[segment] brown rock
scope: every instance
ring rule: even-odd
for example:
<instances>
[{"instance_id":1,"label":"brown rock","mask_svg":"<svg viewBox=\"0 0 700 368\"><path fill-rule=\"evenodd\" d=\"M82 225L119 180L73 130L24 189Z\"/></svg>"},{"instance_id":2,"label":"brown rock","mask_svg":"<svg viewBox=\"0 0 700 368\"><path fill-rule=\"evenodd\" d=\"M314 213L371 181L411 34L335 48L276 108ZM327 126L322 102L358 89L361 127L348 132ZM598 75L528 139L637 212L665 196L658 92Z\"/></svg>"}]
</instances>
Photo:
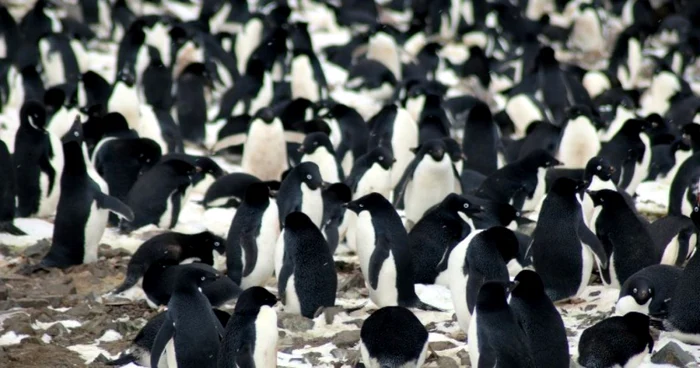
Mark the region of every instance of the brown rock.
<instances>
[{"instance_id":1,"label":"brown rock","mask_svg":"<svg viewBox=\"0 0 700 368\"><path fill-rule=\"evenodd\" d=\"M360 330L350 330L348 331L342 331L334 336L331 341L338 347L341 348L349 348L357 344L360 340Z\"/></svg>"},{"instance_id":2,"label":"brown rock","mask_svg":"<svg viewBox=\"0 0 700 368\"><path fill-rule=\"evenodd\" d=\"M437 358L437 366L441 368L459 368L459 366L455 361L455 360L449 357L443 356Z\"/></svg>"},{"instance_id":3,"label":"brown rock","mask_svg":"<svg viewBox=\"0 0 700 368\"><path fill-rule=\"evenodd\" d=\"M15 307L26 308L47 308L50 304L48 300L44 299L27 298L18 299L14 300Z\"/></svg>"},{"instance_id":4,"label":"brown rock","mask_svg":"<svg viewBox=\"0 0 700 368\"><path fill-rule=\"evenodd\" d=\"M435 342L429 343L429 346L432 350L436 351L440 351L450 349L455 347L457 346L448 341L437 341L439 342Z\"/></svg>"}]
</instances>

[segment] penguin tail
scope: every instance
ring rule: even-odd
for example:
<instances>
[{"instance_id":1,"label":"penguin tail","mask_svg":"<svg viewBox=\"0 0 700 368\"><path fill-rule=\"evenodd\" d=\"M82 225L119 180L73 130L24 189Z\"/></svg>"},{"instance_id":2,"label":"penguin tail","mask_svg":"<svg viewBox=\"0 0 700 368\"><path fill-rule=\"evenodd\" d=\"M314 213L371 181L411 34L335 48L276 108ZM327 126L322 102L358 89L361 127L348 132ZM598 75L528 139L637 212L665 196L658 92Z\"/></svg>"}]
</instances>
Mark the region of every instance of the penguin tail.
<instances>
[{"instance_id":1,"label":"penguin tail","mask_svg":"<svg viewBox=\"0 0 700 368\"><path fill-rule=\"evenodd\" d=\"M25 232L15 226L12 221L9 221L5 222L0 222L0 233L5 233L16 236L22 236L27 235Z\"/></svg>"},{"instance_id":2,"label":"penguin tail","mask_svg":"<svg viewBox=\"0 0 700 368\"><path fill-rule=\"evenodd\" d=\"M131 353L122 353L117 359L106 362L105 364L111 366L121 366L137 362L138 358Z\"/></svg>"},{"instance_id":3,"label":"penguin tail","mask_svg":"<svg viewBox=\"0 0 700 368\"><path fill-rule=\"evenodd\" d=\"M127 275L125 279L122 283L122 284L112 291L113 294L118 294L123 292L129 289L135 285L138 281L139 277L136 275L127 271Z\"/></svg>"},{"instance_id":4,"label":"penguin tail","mask_svg":"<svg viewBox=\"0 0 700 368\"><path fill-rule=\"evenodd\" d=\"M420 300L420 299L416 298L416 300L408 305L406 306L426 311L440 312L444 312L444 310L438 308L431 305L427 304Z\"/></svg>"}]
</instances>

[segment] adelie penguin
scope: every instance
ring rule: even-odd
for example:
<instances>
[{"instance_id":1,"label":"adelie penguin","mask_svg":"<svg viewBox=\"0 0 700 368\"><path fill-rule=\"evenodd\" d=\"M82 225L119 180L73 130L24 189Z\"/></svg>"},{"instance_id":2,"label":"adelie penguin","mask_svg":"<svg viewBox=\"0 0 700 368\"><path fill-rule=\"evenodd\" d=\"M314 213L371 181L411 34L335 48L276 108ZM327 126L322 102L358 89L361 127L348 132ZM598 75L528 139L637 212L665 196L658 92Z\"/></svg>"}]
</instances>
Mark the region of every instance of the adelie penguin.
<instances>
[{"instance_id":1,"label":"adelie penguin","mask_svg":"<svg viewBox=\"0 0 700 368\"><path fill-rule=\"evenodd\" d=\"M638 367L647 355L651 353L654 346L654 341L649 330L649 317L643 314L631 311L624 316L616 316L608 318L586 329L581 336L578 346L578 363L585 368L604 367Z\"/></svg>"},{"instance_id":2,"label":"adelie penguin","mask_svg":"<svg viewBox=\"0 0 700 368\"><path fill-rule=\"evenodd\" d=\"M455 184L459 182L459 177L452 164L451 158L446 152L445 142L440 138L426 142L413 150L416 154L413 160L406 169L401 180L397 185L394 203L403 202L405 209L407 226L409 230L420 220L428 209L441 201L449 194L455 192Z\"/></svg>"},{"instance_id":3,"label":"adelie penguin","mask_svg":"<svg viewBox=\"0 0 700 368\"><path fill-rule=\"evenodd\" d=\"M177 107L177 121L182 133L183 139L198 144L202 144L205 137L205 124L207 120L207 94L212 87L212 80L206 65L202 63L191 63L180 74L177 81L175 103Z\"/></svg>"},{"instance_id":4,"label":"adelie penguin","mask_svg":"<svg viewBox=\"0 0 700 368\"><path fill-rule=\"evenodd\" d=\"M396 160L392 172L392 186L394 187L398 184L404 173L414 157L413 149L418 146L418 126L407 110L400 108L393 104L384 107L374 116L367 123L370 129L370 148L381 146L391 149Z\"/></svg>"},{"instance_id":5,"label":"adelie penguin","mask_svg":"<svg viewBox=\"0 0 700 368\"><path fill-rule=\"evenodd\" d=\"M470 110L466 120L462 142L462 150L466 158L463 165L463 169L475 171L485 176L490 175L498 169L498 150L501 144L499 131L497 126L493 119L490 109L485 103L478 103Z\"/></svg>"},{"instance_id":6,"label":"adelie penguin","mask_svg":"<svg viewBox=\"0 0 700 368\"><path fill-rule=\"evenodd\" d=\"M331 254L334 254L340 242L340 228L344 221L346 213L346 204L352 200L352 193L349 187L342 183L333 183L322 191L322 196L324 204L323 219L321 229L328 243Z\"/></svg>"},{"instance_id":7,"label":"adelie penguin","mask_svg":"<svg viewBox=\"0 0 700 368\"><path fill-rule=\"evenodd\" d=\"M40 266L45 267L55 267L64 268L74 265L96 261L98 246L107 225L109 212L113 212L128 221L133 220L134 214L130 208L119 200L108 195L107 185L104 181L95 171L87 157L87 150L83 142L81 124L78 118L71 129L64 137L63 150L66 162L61 179L61 194L58 205L54 227L51 247L48 253L42 260Z\"/></svg>"},{"instance_id":8,"label":"adelie penguin","mask_svg":"<svg viewBox=\"0 0 700 368\"><path fill-rule=\"evenodd\" d=\"M435 283L447 286L449 278L447 274L448 262L452 249L474 229L474 225L469 217L481 211L481 207L452 192L441 203L427 211L423 217L413 228L408 235L414 270L414 283L431 284Z\"/></svg>"},{"instance_id":9,"label":"adelie penguin","mask_svg":"<svg viewBox=\"0 0 700 368\"><path fill-rule=\"evenodd\" d=\"M335 152L330 140L326 134L321 132L316 132L307 135L298 150L298 152L302 153L301 162L315 162L319 168L322 178L329 183L333 183L342 182L344 178L343 170L336 158Z\"/></svg>"},{"instance_id":10,"label":"adelie penguin","mask_svg":"<svg viewBox=\"0 0 700 368\"><path fill-rule=\"evenodd\" d=\"M279 214L277 205L270 197L270 191L267 185L261 182L250 184L246 190L244 200L236 212L231 224L226 242L227 264L227 276L244 289L256 286L263 286L272 275L274 271L275 246L280 233Z\"/></svg>"},{"instance_id":11,"label":"adelie penguin","mask_svg":"<svg viewBox=\"0 0 700 368\"><path fill-rule=\"evenodd\" d=\"M415 293L412 273L413 269L407 234L397 213L389 201L378 193L372 193L347 204L347 208L357 214L355 228L349 230L355 232L357 252L360 261L360 265L372 302L380 307L397 305L407 307L412 307L427 310L436 310L436 308L422 302Z\"/></svg>"},{"instance_id":12,"label":"adelie penguin","mask_svg":"<svg viewBox=\"0 0 700 368\"><path fill-rule=\"evenodd\" d=\"M15 226L13 222L15 215L15 195L16 191L15 170L12 160L12 157L5 143L0 139L0 169L4 174L2 179L0 179L0 233L6 233L17 236L26 235L23 231Z\"/></svg>"},{"instance_id":13,"label":"adelie penguin","mask_svg":"<svg viewBox=\"0 0 700 368\"><path fill-rule=\"evenodd\" d=\"M286 312L302 315L308 318L314 318L319 309L334 306L337 287L337 276L333 259L326 241L321 232L305 213L293 212L285 217L285 227L280 239L282 249L277 249L277 253L283 252L281 269L277 275L279 295Z\"/></svg>"},{"instance_id":14,"label":"adelie penguin","mask_svg":"<svg viewBox=\"0 0 700 368\"><path fill-rule=\"evenodd\" d=\"M478 291L485 282L490 280L509 281L508 264L515 259L519 251L518 240L512 230L499 226L495 226L485 230L475 230L455 247L449 255L447 271L448 277L448 285L450 289L456 316L459 325L465 333L469 333L472 315L477 298Z\"/></svg>"},{"instance_id":15,"label":"adelie penguin","mask_svg":"<svg viewBox=\"0 0 700 368\"><path fill-rule=\"evenodd\" d=\"M541 277L547 294L554 302L578 297L588 284L595 260L603 270L608 268L608 255L600 241L596 236L587 226L583 218L580 203L576 197L584 183L565 178L560 178L555 181L553 186L544 201L538 219L526 257L532 256L534 267Z\"/></svg>"},{"instance_id":16,"label":"adelie penguin","mask_svg":"<svg viewBox=\"0 0 700 368\"><path fill-rule=\"evenodd\" d=\"M353 198L356 199L373 192L378 192L388 199L392 190L391 181L391 171L393 166L396 161L391 150L383 147L377 147L357 159L353 165L352 170L346 178L345 183L350 187L353 192Z\"/></svg>"},{"instance_id":17,"label":"adelie penguin","mask_svg":"<svg viewBox=\"0 0 700 368\"><path fill-rule=\"evenodd\" d=\"M279 208L279 215L280 225L284 224L284 220L288 214L298 211L306 214L317 227L321 228L323 219L323 202L322 193L323 187L327 185L322 178L318 166L312 162L303 162L292 169L285 177L280 186L277 196L277 201Z\"/></svg>"},{"instance_id":18,"label":"adelie penguin","mask_svg":"<svg viewBox=\"0 0 700 368\"><path fill-rule=\"evenodd\" d=\"M215 280L220 276L215 273L197 268L189 268L180 273L175 280L173 295L169 301L165 319L154 341L151 354L151 367L158 367L164 352L169 367L189 367L216 368L219 351L220 339L225 333L224 328L212 311L212 307L207 298L200 290L203 283Z\"/></svg>"},{"instance_id":19,"label":"adelie penguin","mask_svg":"<svg viewBox=\"0 0 700 368\"><path fill-rule=\"evenodd\" d=\"M277 302L277 298L264 288L255 286L248 289L239 296L234 311L225 328L225 333L221 342L218 359L218 368L235 368L240 367L273 368L277 366L277 343L278 339L277 320L277 314L273 308Z\"/></svg>"},{"instance_id":20,"label":"adelie penguin","mask_svg":"<svg viewBox=\"0 0 700 368\"><path fill-rule=\"evenodd\" d=\"M392 366L408 368L422 367L427 355L428 341L428 332L417 317L408 309L398 306L387 306L377 310L364 321L360 333L360 350L365 367L376 368Z\"/></svg>"},{"instance_id":21,"label":"adelie penguin","mask_svg":"<svg viewBox=\"0 0 700 368\"><path fill-rule=\"evenodd\" d=\"M214 250L220 254L224 254L224 239L207 231L194 234L186 234L175 232L168 232L154 236L142 244L131 257L127 266L126 276L122 284L115 289L113 293L121 293L129 289L138 283L152 264L170 260L177 263L196 257L200 262L210 265L214 265Z\"/></svg>"},{"instance_id":22,"label":"adelie penguin","mask_svg":"<svg viewBox=\"0 0 700 368\"><path fill-rule=\"evenodd\" d=\"M232 208L236 208L242 203L248 186L254 183L261 183L262 181L254 176L245 173L237 172L224 175L209 186L202 201L202 205L206 208L219 207ZM280 181L269 181L264 183L269 187L272 192L276 193L280 185Z\"/></svg>"},{"instance_id":23,"label":"adelie penguin","mask_svg":"<svg viewBox=\"0 0 700 368\"><path fill-rule=\"evenodd\" d=\"M17 186L17 196L18 202L17 213L19 217L46 217L52 215L56 210L60 195L60 182L65 160L60 138L46 130L47 120L47 114L43 105L35 101L27 101L20 110L20 125L16 132L13 160L16 170L16 181L23 184Z\"/></svg>"},{"instance_id":24,"label":"adelie penguin","mask_svg":"<svg viewBox=\"0 0 700 368\"><path fill-rule=\"evenodd\" d=\"M641 270L629 277L621 287L619 296L615 308L615 314L622 316L630 312L638 312L647 315L651 318L658 320L666 319L668 315L670 302L679 280L683 272L683 268L667 265L652 265Z\"/></svg>"},{"instance_id":25,"label":"adelie penguin","mask_svg":"<svg viewBox=\"0 0 700 368\"><path fill-rule=\"evenodd\" d=\"M602 145L601 149L597 156L604 158L610 162L616 170L614 177L615 183L629 194L634 195L638 186L648 175L652 152L650 139L646 131L650 125L647 121L639 119L629 119L624 124L618 133L609 141Z\"/></svg>"}]
</instances>

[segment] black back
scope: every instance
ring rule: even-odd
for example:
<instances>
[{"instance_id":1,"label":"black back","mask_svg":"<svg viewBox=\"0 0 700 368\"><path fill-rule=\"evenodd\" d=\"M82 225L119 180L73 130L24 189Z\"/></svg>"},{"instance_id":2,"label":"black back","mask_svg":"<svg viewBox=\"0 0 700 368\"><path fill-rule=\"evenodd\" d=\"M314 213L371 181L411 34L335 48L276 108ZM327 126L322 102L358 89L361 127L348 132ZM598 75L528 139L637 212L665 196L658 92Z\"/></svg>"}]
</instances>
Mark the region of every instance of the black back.
<instances>
[{"instance_id":1,"label":"black back","mask_svg":"<svg viewBox=\"0 0 700 368\"><path fill-rule=\"evenodd\" d=\"M360 331L361 340L369 354L370 358L375 359L382 365L391 366L399 366L417 360L421 354L428 340L428 332L417 317L408 309L398 306L379 308L365 320Z\"/></svg>"}]
</instances>

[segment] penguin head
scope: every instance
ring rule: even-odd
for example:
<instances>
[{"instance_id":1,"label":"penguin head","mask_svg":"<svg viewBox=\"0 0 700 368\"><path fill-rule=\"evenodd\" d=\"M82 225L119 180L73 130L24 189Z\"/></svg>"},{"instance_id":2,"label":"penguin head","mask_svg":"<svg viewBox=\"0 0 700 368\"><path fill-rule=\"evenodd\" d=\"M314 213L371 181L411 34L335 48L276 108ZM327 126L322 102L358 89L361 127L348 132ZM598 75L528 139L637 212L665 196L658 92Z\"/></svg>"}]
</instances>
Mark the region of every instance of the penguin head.
<instances>
[{"instance_id":1,"label":"penguin head","mask_svg":"<svg viewBox=\"0 0 700 368\"><path fill-rule=\"evenodd\" d=\"M491 124L493 119L491 111L487 104L481 102L477 102L470 110L467 116L466 124L484 122Z\"/></svg>"},{"instance_id":2,"label":"penguin head","mask_svg":"<svg viewBox=\"0 0 700 368\"><path fill-rule=\"evenodd\" d=\"M202 156L195 159L195 165L196 171L202 173L206 175L210 175L216 179L226 174L226 172L214 161L211 158Z\"/></svg>"},{"instance_id":3,"label":"penguin head","mask_svg":"<svg viewBox=\"0 0 700 368\"><path fill-rule=\"evenodd\" d=\"M495 246L499 252L505 263L507 263L514 259L516 259L519 253L519 242L514 232L511 230L503 226L494 226L480 233L480 235L487 244L491 244Z\"/></svg>"},{"instance_id":4,"label":"penguin head","mask_svg":"<svg viewBox=\"0 0 700 368\"><path fill-rule=\"evenodd\" d=\"M649 331L649 327L650 317L642 313L636 312L629 312L622 317L629 330L635 334L638 338L646 340L648 343L649 352L651 352L653 348L654 341L650 335Z\"/></svg>"},{"instance_id":5,"label":"penguin head","mask_svg":"<svg viewBox=\"0 0 700 368\"><path fill-rule=\"evenodd\" d=\"M476 303L476 308L480 310L496 311L508 308L508 304L506 299L508 288L510 284L509 282L495 281L488 281L482 285L478 292Z\"/></svg>"},{"instance_id":6,"label":"penguin head","mask_svg":"<svg viewBox=\"0 0 700 368\"><path fill-rule=\"evenodd\" d=\"M532 168L549 168L563 164L550 154L550 153L543 149L537 149L526 156L522 159L527 167Z\"/></svg>"},{"instance_id":7,"label":"penguin head","mask_svg":"<svg viewBox=\"0 0 700 368\"><path fill-rule=\"evenodd\" d=\"M637 107L635 100L630 94L631 92L618 88L613 88L603 92L594 99L594 104L602 121L606 124L611 123L617 115L618 107L620 107L631 112L634 111Z\"/></svg>"},{"instance_id":8,"label":"penguin head","mask_svg":"<svg viewBox=\"0 0 700 368\"><path fill-rule=\"evenodd\" d=\"M298 152L305 154L313 154L316 150L320 148L324 148L330 153L334 153L334 150L328 135L322 132L314 132L310 134L307 134L302 144L298 149Z\"/></svg>"},{"instance_id":9,"label":"penguin head","mask_svg":"<svg viewBox=\"0 0 700 368\"><path fill-rule=\"evenodd\" d=\"M276 117L274 111L270 108L262 108L255 114L254 119L259 119L261 120L267 124L269 124L273 123Z\"/></svg>"},{"instance_id":10,"label":"penguin head","mask_svg":"<svg viewBox=\"0 0 700 368\"><path fill-rule=\"evenodd\" d=\"M455 193L451 193L442 200L441 205L445 206L451 211L458 213L462 213L468 216L482 211L484 209L482 207L474 203L468 199L460 195Z\"/></svg>"},{"instance_id":11,"label":"penguin head","mask_svg":"<svg viewBox=\"0 0 700 368\"><path fill-rule=\"evenodd\" d=\"M564 197L572 197L581 190L581 183L572 179L564 177L560 177L555 180L550 191Z\"/></svg>"},{"instance_id":12,"label":"penguin head","mask_svg":"<svg viewBox=\"0 0 700 368\"><path fill-rule=\"evenodd\" d=\"M44 103L48 111L52 113L58 110L65 105L66 96L65 91L59 87L52 87L47 90L44 95Z\"/></svg>"},{"instance_id":13,"label":"penguin head","mask_svg":"<svg viewBox=\"0 0 700 368\"><path fill-rule=\"evenodd\" d=\"M347 209L357 214L359 214L367 209L369 211L374 208L379 204L383 202L387 202L387 199L382 195L376 192L373 192L351 202L347 203Z\"/></svg>"},{"instance_id":14,"label":"penguin head","mask_svg":"<svg viewBox=\"0 0 700 368\"><path fill-rule=\"evenodd\" d=\"M653 283L645 277L635 277L631 278L629 283L624 284L619 296L632 296L637 304L644 305L648 303L654 296L654 292Z\"/></svg>"},{"instance_id":15,"label":"penguin head","mask_svg":"<svg viewBox=\"0 0 700 368\"><path fill-rule=\"evenodd\" d=\"M342 183L334 183L324 189L323 193L324 197L333 201L337 203L341 203L346 204L352 200L352 191L346 184Z\"/></svg>"},{"instance_id":16,"label":"penguin head","mask_svg":"<svg viewBox=\"0 0 700 368\"><path fill-rule=\"evenodd\" d=\"M613 206L621 204L625 205L625 201L621 194L616 191L608 189L602 189L604 190L592 191L587 192L593 201L595 206Z\"/></svg>"},{"instance_id":17,"label":"penguin head","mask_svg":"<svg viewBox=\"0 0 700 368\"><path fill-rule=\"evenodd\" d=\"M697 196L695 205L693 206L693 210L690 216L696 228L696 229L700 229L700 196Z\"/></svg>"},{"instance_id":18,"label":"penguin head","mask_svg":"<svg viewBox=\"0 0 700 368\"><path fill-rule=\"evenodd\" d=\"M147 138L140 138L134 142L138 151L138 158L139 162L145 165L154 164L161 158L162 154L160 145L151 139Z\"/></svg>"},{"instance_id":19,"label":"penguin head","mask_svg":"<svg viewBox=\"0 0 700 368\"><path fill-rule=\"evenodd\" d=\"M444 158L446 151L445 142L441 139L433 139L418 146L410 150L420 157L425 155L429 155L434 161L439 162Z\"/></svg>"},{"instance_id":20,"label":"penguin head","mask_svg":"<svg viewBox=\"0 0 700 368\"><path fill-rule=\"evenodd\" d=\"M225 240L221 237L216 235L209 231L205 231L195 235L196 242L214 250L223 255L225 251Z\"/></svg>"},{"instance_id":21,"label":"penguin head","mask_svg":"<svg viewBox=\"0 0 700 368\"><path fill-rule=\"evenodd\" d=\"M77 142L82 144L83 140L82 124L80 120L79 114L75 119L70 129L65 133L61 139L62 143L65 144L71 142Z\"/></svg>"},{"instance_id":22,"label":"penguin head","mask_svg":"<svg viewBox=\"0 0 700 368\"><path fill-rule=\"evenodd\" d=\"M685 143L692 147L700 144L700 124L692 123L688 123L681 128L682 138Z\"/></svg>"},{"instance_id":23,"label":"penguin head","mask_svg":"<svg viewBox=\"0 0 700 368\"><path fill-rule=\"evenodd\" d=\"M543 281L537 272L528 269L524 269L517 274L514 280L518 282L517 287L512 290L512 296L524 299L537 298L535 297L546 296Z\"/></svg>"},{"instance_id":24,"label":"penguin head","mask_svg":"<svg viewBox=\"0 0 700 368\"><path fill-rule=\"evenodd\" d=\"M107 114L102 117L99 123L101 130L104 135L114 135L125 132L129 131L129 127L128 123L122 114L118 112L112 112Z\"/></svg>"},{"instance_id":25,"label":"penguin head","mask_svg":"<svg viewBox=\"0 0 700 368\"><path fill-rule=\"evenodd\" d=\"M606 181L610 180L615 172L615 168L605 159L597 156L590 159L587 164L585 170L586 173L590 173L600 178L601 180Z\"/></svg>"},{"instance_id":26,"label":"penguin head","mask_svg":"<svg viewBox=\"0 0 700 368\"><path fill-rule=\"evenodd\" d=\"M133 87L135 83L135 77L132 71L131 71L129 67L123 67L117 74L116 81L124 83L125 85L129 87Z\"/></svg>"},{"instance_id":27,"label":"penguin head","mask_svg":"<svg viewBox=\"0 0 700 368\"><path fill-rule=\"evenodd\" d=\"M629 134L630 136L634 136L638 135L643 132L650 130L652 125L650 122L645 119L628 119L624 124L621 130L625 134Z\"/></svg>"},{"instance_id":28,"label":"penguin head","mask_svg":"<svg viewBox=\"0 0 700 368\"><path fill-rule=\"evenodd\" d=\"M548 46L545 46L540 49L538 54L536 58L536 63L538 68L558 67L558 62L556 58L554 49Z\"/></svg>"},{"instance_id":29,"label":"penguin head","mask_svg":"<svg viewBox=\"0 0 700 368\"><path fill-rule=\"evenodd\" d=\"M22 126L29 127L35 130L45 131L46 120L46 116L47 112L44 106L41 102L31 100L24 103L20 111L20 122Z\"/></svg>"},{"instance_id":30,"label":"penguin head","mask_svg":"<svg viewBox=\"0 0 700 368\"><path fill-rule=\"evenodd\" d=\"M450 137L444 137L443 139L445 147L447 153L450 157L453 163L457 163L461 161L466 158L463 153L460 144L454 139Z\"/></svg>"},{"instance_id":31,"label":"penguin head","mask_svg":"<svg viewBox=\"0 0 700 368\"><path fill-rule=\"evenodd\" d=\"M180 74L180 78L186 75L196 76L200 78L204 83L208 87L213 88L213 80L212 75L209 68L205 63L197 62L189 63Z\"/></svg>"},{"instance_id":32,"label":"penguin head","mask_svg":"<svg viewBox=\"0 0 700 368\"><path fill-rule=\"evenodd\" d=\"M261 307L266 306L273 307L277 302L277 298L271 293L263 287L255 286L247 289L239 296L235 306L234 313L237 315L253 315L257 314Z\"/></svg>"},{"instance_id":33,"label":"penguin head","mask_svg":"<svg viewBox=\"0 0 700 368\"><path fill-rule=\"evenodd\" d=\"M303 230L311 228L317 229L317 227L305 213L296 211L298 212L293 212L287 215L284 221L284 227L286 231L294 231Z\"/></svg>"},{"instance_id":34,"label":"penguin head","mask_svg":"<svg viewBox=\"0 0 700 368\"><path fill-rule=\"evenodd\" d=\"M396 161L392 151L386 147L380 146L367 153L371 163L377 163L385 170L390 170Z\"/></svg>"},{"instance_id":35,"label":"penguin head","mask_svg":"<svg viewBox=\"0 0 700 368\"><path fill-rule=\"evenodd\" d=\"M177 266L179 269L175 278L175 289L189 289L193 286L198 287L209 282L219 279L222 276L214 269L206 264L194 262L194 263Z\"/></svg>"},{"instance_id":36,"label":"penguin head","mask_svg":"<svg viewBox=\"0 0 700 368\"><path fill-rule=\"evenodd\" d=\"M256 207L259 206L267 206L270 200L270 190L267 184L261 182L257 183L253 183L248 186L245 192L245 204Z\"/></svg>"},{"instance_id":37,"label":"penguin head","mask_svg":"<svg viewBox=\"0 0 700 368\"><path fill-rule=\"evenodd\" d=\"M316 163L312 162L302 162L292 170L301 180L306 186L312 190L315 190L327 185L323 180L318 167Z\"/></svg>"}]
</instances>

